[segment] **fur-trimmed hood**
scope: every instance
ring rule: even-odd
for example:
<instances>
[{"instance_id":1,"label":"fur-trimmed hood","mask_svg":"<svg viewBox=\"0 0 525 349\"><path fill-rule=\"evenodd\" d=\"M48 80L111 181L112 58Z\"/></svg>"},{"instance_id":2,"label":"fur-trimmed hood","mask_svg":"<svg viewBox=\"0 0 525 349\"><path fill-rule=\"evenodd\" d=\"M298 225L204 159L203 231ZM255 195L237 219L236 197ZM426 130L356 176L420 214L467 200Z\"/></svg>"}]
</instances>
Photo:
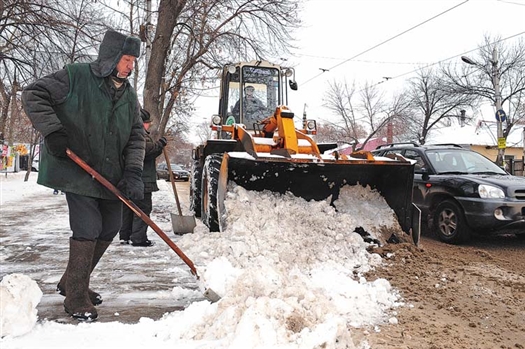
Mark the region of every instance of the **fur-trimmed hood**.
<instances>
[{"instance_id":1,"label":"fur-trimmed hood","mask_svg":"<svg viewBox=\"0 0 525 349\"><path fill-rule=\"evenodd\" d=\"M131 36L127 36L121 33L112 30L108 30L105 35L99 49L99 54L97 60L91 63L91 67L94 74L98 77L106 77L110 75L117 65L123 55L129 55L139 57L140 55L140 48L141 42L138 37Z\"/></svg>"}]
</instances>

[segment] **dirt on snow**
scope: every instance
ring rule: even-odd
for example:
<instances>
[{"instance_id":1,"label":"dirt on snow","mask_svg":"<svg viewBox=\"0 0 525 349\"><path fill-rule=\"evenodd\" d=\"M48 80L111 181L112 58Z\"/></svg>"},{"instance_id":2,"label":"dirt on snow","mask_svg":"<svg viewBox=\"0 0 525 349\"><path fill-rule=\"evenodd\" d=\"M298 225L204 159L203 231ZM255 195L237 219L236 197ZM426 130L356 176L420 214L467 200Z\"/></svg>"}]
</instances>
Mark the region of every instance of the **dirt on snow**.
<instances>
[{"instance_id":1,"label":"dirt on snow","mask_svg":"<svg viewBox=\"0 0 525 349\"><path fill-rule=\"evenodd\" d=\"M368 274L366 279L383 278L388 279L394 288L399 290L405 305L395 310L398 323L380 327L378 331L371 331L365 335L372 348L377 349L393 348L400 349L432 349L525 348L525 239L511 235L490 238L476 237L467 244L456 246L443 243L430 236L424 236L418 248L408 244L392 244L374 250L384 257L385 262L383 267Z\"/></svg>"}]
</instances>

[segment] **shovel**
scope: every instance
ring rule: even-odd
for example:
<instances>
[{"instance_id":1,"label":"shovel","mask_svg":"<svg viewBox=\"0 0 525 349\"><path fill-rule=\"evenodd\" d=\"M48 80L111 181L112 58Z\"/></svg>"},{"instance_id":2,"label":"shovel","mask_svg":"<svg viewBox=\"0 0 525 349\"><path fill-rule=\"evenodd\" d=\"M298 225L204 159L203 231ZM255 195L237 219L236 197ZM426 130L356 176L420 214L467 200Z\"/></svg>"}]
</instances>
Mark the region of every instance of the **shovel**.
<instances>
[{"instance_id":1,"label":"shovel","mask_svg":"<svg viewBox=\"0 0 525 349\"><path fill-rule=\"evenodd\" d=\"M114 194L140 218L154 230L158 235L185 263L190 269L193 274L204 290L204 296L212 303L217 302L220 298L217 293L211 289L206 287L201 281L194 264L172 240L134 203L123 195L114 185L107 180L72 151L70 149L66 149L66 153L68 157Z\"/></svg>"},{"instance_id":2,"label":"shovel","mask_svg":"<svg viewBox=\"0 0 525 349\"><path fill-rule=\"evenodd\" d=\"M181 234L192 233L196 225L196 221L194 215L188 216L183 216L179 199L171 167L166 148L163 148L163 152L166 160L170 180L173 190L178 210L178 215L171 213L172 226L174 234Z\"/></svg>"}]
</instances>

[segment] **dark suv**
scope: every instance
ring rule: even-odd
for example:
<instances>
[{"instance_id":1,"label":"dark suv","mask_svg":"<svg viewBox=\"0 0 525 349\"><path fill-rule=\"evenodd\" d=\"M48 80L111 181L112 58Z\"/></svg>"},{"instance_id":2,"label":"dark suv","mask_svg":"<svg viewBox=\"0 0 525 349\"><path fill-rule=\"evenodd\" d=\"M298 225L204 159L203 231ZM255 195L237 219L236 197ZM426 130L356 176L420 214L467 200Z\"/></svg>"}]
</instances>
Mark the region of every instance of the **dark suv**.
<instances>
[{"instance_id":1,"label":"dark suv","mask_svg":"<svg viewBox=\"0 0 525 349\"><path fill-rule=\"evenodd\" d=\"M454 144L432 145L419 145L411 143L381 145L372 152L375 156L395 157L400 155L415 162L414 178L413 201L422 211L422 218L443 242L459 243L467 240L472 233L497 235L511 233L525 237L525 178L511 175L488 159L478 153Z\"/></svg>"}]
</instances>

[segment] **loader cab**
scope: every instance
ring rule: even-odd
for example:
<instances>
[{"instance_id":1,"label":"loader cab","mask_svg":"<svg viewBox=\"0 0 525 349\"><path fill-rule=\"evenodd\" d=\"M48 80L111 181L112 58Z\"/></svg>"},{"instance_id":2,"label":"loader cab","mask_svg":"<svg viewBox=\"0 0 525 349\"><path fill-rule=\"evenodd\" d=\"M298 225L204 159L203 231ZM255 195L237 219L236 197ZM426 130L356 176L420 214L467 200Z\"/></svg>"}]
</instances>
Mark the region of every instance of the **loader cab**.
<instances>
[{"instance_id":1,"label":"loader cab","mask_svg":"<svg viewBox=\"0 0 525 349\"><path fill-rule=\"evenodd\" d=\"M273 114L277 106L285 104L287 99L286 82L291 76L290 69L284 69L279 66L263 61L254 61L240 64L224 66L221 84L221 101L219 107L219 115L224 125L239 124L244 124L248 130L253 130L259 122Z\"/></svg>"}]
</instances>

